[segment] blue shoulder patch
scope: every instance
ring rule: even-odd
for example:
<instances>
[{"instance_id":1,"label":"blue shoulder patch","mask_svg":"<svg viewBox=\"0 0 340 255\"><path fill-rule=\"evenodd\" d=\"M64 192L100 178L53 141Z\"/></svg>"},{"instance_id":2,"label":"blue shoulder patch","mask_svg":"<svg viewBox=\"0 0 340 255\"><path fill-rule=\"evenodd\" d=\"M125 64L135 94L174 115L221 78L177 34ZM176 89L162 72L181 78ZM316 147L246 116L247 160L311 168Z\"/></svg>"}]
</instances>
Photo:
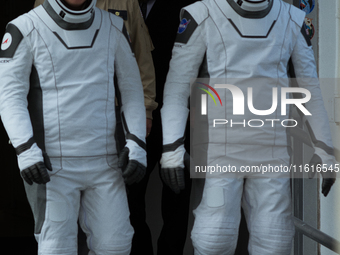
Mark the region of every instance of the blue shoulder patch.
<instances>
[{"instance_id":1,"label":"blue shoulder patch","mask_svg":"<svg viewBox=\"0 0 340 255\"><path fill-rule=\"evenodd\" d=\"M182 19L179 25L177 35L175 42L183 43L187 43L193 33L197 27L198 25L196 21L194 19L189 13L190 12L185 11L183 15Z\"/></svg>"}]
</instances>

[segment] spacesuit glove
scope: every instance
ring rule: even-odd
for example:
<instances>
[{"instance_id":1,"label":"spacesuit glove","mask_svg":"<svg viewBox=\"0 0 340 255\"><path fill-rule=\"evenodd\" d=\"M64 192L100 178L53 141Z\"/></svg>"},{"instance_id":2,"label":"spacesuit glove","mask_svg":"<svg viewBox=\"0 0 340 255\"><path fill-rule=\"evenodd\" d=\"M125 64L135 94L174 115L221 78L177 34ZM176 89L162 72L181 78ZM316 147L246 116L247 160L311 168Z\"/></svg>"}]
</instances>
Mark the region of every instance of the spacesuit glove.
<instances>
[{"instance_id":1,"label":"spacesuit glove","mask_svg":"<svg viewBox=\"0 0 340 255\"><path fill-rule=\"evenodd\" d=\"M18 166L21 171L21 175L24 180L31 186L34 182L38 184L44 184L50 181L50 178L47 170L52 171L52 166L48 155L39 148L35 142L29 147L31 148L25 150L21 152L16 151L18 155Z\"/></svg>"},{"instance_id":2,"label":"spacesuit glove","mask_svg":"<svg viewBox=\"0 0 340 255\"><path fill-rule=\"evenodd\" d=\"M322 194L326 197L328 194L332 186L336 180L336 167L339 167L339 163L336 161L334 156L329 154L322 149L317 147L316 146L314 154L309 164L310 168L309 174L309 178L313 178L316 172L320 172L323 178L322 183Z\"/></svg>"},{"instance_id":3,"label":"spacesuit glove","mask_svg":"<svg viewBox=\"0 0 340 255\"><path fill-rule=\"evenodd\" d=\"M21 175L24 180L30 185L34 184L32 183L34 182L38 184L45 184L50 181L50 178L48 173L47 170L52 171L52 170L51 166L47 167L45 163L41 162L37 162L37 163L21 171Z\"/></svg>"},{"instance_id":4,"label":"spacesuit glove","mask_svg":"<svg viewBox=\"0 0 340 255\"><path fill-rule=\"evenodd\" d=\"M118 163L118 167L122 169L122 175L126 184L129 185L140 182L143 178L146 172L146 151L142 148L135 147L138 146L134 141L128 140L126 145L122 150L119 156ZM138 153L133 153L133 150L136 150L137 148Z\"/></svg>"},{"instance_id":5,"label":"spacesuit glove","mask_svg":"<svg viewBox=\"0 0 340 255\"><path fill-rule=\"evenodd\" d=\"M161 169L160 173L161 177L165 184L171 188L176 194L179 194L181 190L185 189L184 162L186 158L187 160L186 153L188 155L185 150L184 145L180 145L175 151L167 152L163 153L160 163L161 163Z\"/></svg>"}]
</instances>

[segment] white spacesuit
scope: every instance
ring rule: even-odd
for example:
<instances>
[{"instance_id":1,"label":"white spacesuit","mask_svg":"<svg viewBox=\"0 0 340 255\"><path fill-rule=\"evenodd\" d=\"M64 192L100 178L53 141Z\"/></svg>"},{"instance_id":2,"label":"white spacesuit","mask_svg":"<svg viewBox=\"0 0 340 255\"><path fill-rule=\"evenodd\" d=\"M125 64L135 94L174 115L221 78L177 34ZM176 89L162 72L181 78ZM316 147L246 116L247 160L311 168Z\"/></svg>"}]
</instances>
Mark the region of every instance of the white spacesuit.
<instances>
[{"instance_id":1,"label":"white spacesuit","mask_svg":"<svg viewBox=\"0 0 340 255\"><path fill-rule=\"evenodd\" d=\"M164 91L164 104L161 111L163 128L162 178L177 193L183 186L184 149L183 138L188 112L188 101L191 79L197 77L200 69L205 66L205 73L210 79L219 78L226 84L232 81L245 95L249 86L253 85L253 101L257 102L256 109L266 110L271 108L273 87L280 89L288 87L288 63L291 58L298 80L298 85L311 93L311 99L305 103L305 107L313 114L307 117L315 148L315 159L330 166L335 163L327 116L322 100L312 48L303 28L305 13L294 7L280 0L203 0L186 7L181 11L181 20ZM195 211L195 223L191 234L196 255L229 255L234 254L237 240L241 204L244 210L250 234L249 247L250 254L275 254L286 255L290 254L294 230L291 212L290 183L289 174L282 172L271 178L247 178L253 176L239 175L229 178L206 178L201 202ZM287 119L290 112L271 111L266 118L281 120L271 125L263 125L255 128L250 125L242 128L210 125L214 119L227 119L232 118L239 123L252 116L246 109L243 116L234 114L235 108L230 92L215 87L221 99L221 106L215 107L211 100L207 110L208 128L207 133L208 139L206 157L208 166L217 163L221 166L233 165L240 169L241 166L289 166L287 128L280 124L282 119ZM326 196L335 180L333 175L324 175L322 191Z\"/></svg>"},{"instance_id":2,"label":"white spacesuit","mask_svg":"<svg viewBox=\"0 0 340 255\"><path fill-rule=\"evenodd\" d=\"M2 120L12 143L18 155L18 161L22 176L26 182L25 187L35 218L35 234L39 244L39 254L77 254L77 219L87 235L87 242L92 254L129 254L133 232L130 222L124 180L128 183L139 181L145 172L146 163L145 140L145 111L142 86L137 65L129 44L129 39L121 18L95 7L96 0L86 1L83 9L77 10L69 9L61 0L47 0L44 4L10 22L1 44L0 57L0 112ZM127 143L118 160L114 136L115 128L115 95L121 100ZM118 84L114 84L114 75L116 75ZM123 176L118 164L123 168ZM48 173L45 168L54 170Z\"/></svg>"}]
</instances>

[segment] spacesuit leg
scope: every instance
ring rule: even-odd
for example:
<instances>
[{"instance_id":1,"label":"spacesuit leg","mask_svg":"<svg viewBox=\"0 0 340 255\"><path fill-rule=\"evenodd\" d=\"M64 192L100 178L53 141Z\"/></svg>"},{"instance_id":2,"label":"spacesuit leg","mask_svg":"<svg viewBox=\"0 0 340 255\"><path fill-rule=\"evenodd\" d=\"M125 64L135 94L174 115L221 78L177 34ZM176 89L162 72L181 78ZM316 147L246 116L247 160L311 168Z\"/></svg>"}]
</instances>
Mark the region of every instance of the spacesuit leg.
<instances>
[{"instance_id":1,"label":"spacesuit leg","mask_svg":"<svg viewBox=\"0 0 340 255\"><path fill-rule=\"evenodd\" d=\"M195 255L233 255L237 244L238 231L240 219L241 200L243 187L243 178L206 178L202 199L200 204L194 211L195 221L191 236L195 252Z\"/></svg>"},{"instance_id":2,"label":"spacesuit leg","mask_svg":"<svg viewBox=\"0 0 340 255\"><path fill-rule=\"evenodd\" d=\"M290 178L250 178L245 181L244 194L242 201L242 205L244 210L250 235L248 250L251 255L289 255L291 252L292 242L294 234L294 226L292 218L291 205Z\"/></svg>"},{"instance_id":3,"label":"spacesuit leg","mask_svg":"<svg viewBox=\"0 0 340 255\"><path fill-rule=\"evenodd\" d=\"M105 157L89 162L92 166L91 172L86 173L88 180L92 180L93 184L82 192L81 203L79 215L79 220L80 224L87 236L87 243L90 250L89 255L126 255L130 254L132 238L134 232L129 219L129 212L125 186L121 172L118 168L117 163L117 156L108 158Z\"/></svg>"},{"instance_id":4,"label":"spacesuit leg","mask_svg":"<svg viewBox=\"0 0 340 255\"><path fill-rule=\"evenodd\" d=\"M32 209L35 221L35 236L38 243L38 255L77 255L77 221L79 209L81 182L81 174L77 175L69 162L65 162L61 168L61 158L51 158L51 162L53 166L53 171L51 177L51 181L44 185L33 183L33 185L29 185L25 183L25 187L28 199Z\"/></svg>"}]
</instances>

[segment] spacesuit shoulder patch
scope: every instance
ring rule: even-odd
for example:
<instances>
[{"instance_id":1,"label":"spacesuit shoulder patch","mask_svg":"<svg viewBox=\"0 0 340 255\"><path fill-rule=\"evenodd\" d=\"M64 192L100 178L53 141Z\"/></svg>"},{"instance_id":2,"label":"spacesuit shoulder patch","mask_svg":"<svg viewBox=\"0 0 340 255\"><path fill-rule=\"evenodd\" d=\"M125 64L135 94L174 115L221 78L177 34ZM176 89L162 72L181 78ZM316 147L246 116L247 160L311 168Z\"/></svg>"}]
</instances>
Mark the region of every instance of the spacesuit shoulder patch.
<instances>
[{"instance_id":1,"label":"spacesuit shoulder patch","mask_svg":"<svg viewBox=\"0 0 340 255\"><path fill-rule=\"evenodd\" d=\"M19 29L14 25L12 24L8 24L6 31L1 43L0 54L0 58L13 58L18 46L22 40L23 36Z\"/></svg>"},{"instance_id":2,"label":"spacesuit shoulder patch","mask_svg":"<svg viewBox=\"0 0 340 255\"><path fill-rule=\"evenodd\" d=\"M306 29L307 31L307 28L304 22L301 29L301 32L305 39L308 46L311 46L312 44L310 38L307 34Z\"/></svg>"},{"instance_id":3,"label":"spacesuit shoulder patch","mask_svg":"<svg viewBox=\"0 0 340 255\"><path fill-rule=\"evenodd\" d=\"M186 11L185 11L182 16L182 18L179 25L175 42L178 43L182 43L186 44L189 40L191 36L194 32L198 25L194 18Z\"/></svg>"},{"instance_id":4,"label":"spacesuit shoulder patch","mask_svg":"<svg viewBox=\"0 0 340 255\"><path fill-rule=\"evenodd\" d=\"M108 13L109 12L116 15L117 16L122 17L120 18L124 18L122 19L126 21L128 20L128 17L127 10L120 10L112 9L108 9Z\"/></svg>"}]
</instances>

